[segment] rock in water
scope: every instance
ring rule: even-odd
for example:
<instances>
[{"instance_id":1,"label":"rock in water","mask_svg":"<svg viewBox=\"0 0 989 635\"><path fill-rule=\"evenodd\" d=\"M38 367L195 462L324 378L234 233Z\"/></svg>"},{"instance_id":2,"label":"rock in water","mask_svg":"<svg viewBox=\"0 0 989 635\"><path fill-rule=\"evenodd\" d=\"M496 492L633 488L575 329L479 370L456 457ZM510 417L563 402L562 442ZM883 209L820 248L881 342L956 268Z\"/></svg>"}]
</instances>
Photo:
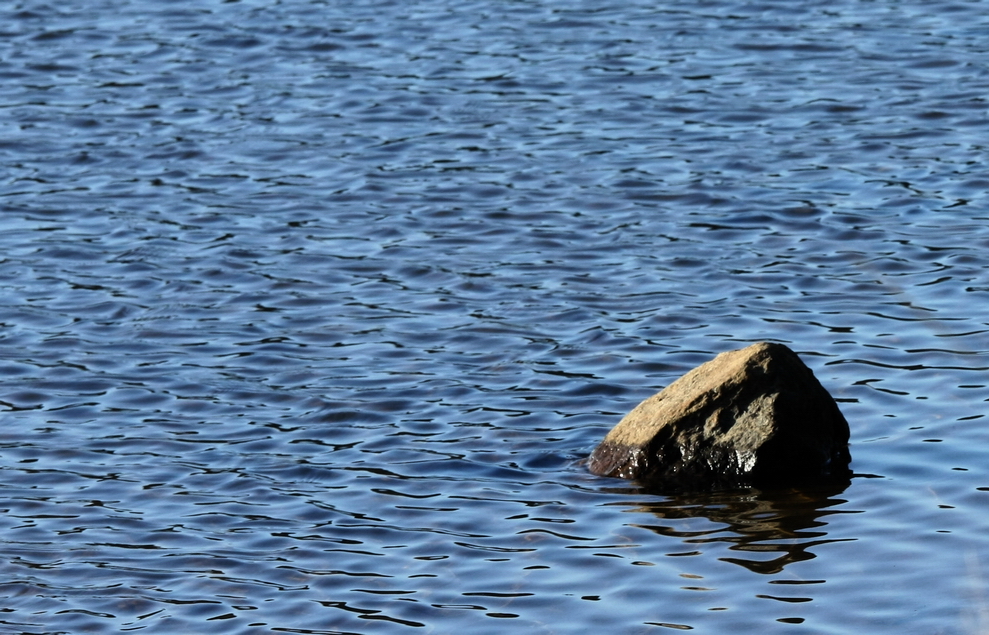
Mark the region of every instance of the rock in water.
<instances>
[{"instance_id":1,"label":"rock in water","mask_svg":"<svg viewBox=\"0 0 989 635\"><path fill-rule=\"evenodd\" d=\"M849 462L849 427L833 398L793 351L783 344L761 342L740 350L725 352L684 375L657 394L643 401L619 422L592 453L589 463L592 474L635 479L657 489L688 490L790 484L797 481L830 476L846 476Z\"/></svg>"}]
</instances>

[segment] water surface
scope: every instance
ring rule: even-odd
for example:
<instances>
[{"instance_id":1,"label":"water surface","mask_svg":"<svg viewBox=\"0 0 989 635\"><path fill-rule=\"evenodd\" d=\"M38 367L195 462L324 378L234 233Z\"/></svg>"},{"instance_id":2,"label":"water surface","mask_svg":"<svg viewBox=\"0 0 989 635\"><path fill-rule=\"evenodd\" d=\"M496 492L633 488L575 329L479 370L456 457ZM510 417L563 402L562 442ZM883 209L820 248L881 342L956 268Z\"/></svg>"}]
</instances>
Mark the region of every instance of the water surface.
<instances>
[{"instance_id":1,"label":"water surface","mask_svg":"<svg viewBox=\"0 0 989 635\"><path fill-rule=\"evenodd\" d=\"M989 493L986 372L989 368L987 164L989 21L980 2L559 2L352 2L322 1L25 2L0 9L0 374L1 632L469 633L859 633L973 634L989 630ZM796 350L838 400L851 427L854 479L842 488L662 496L587 473L580 461L632 406L715 354L761 340L784 342Z\"/></svg>"}]
</instances>

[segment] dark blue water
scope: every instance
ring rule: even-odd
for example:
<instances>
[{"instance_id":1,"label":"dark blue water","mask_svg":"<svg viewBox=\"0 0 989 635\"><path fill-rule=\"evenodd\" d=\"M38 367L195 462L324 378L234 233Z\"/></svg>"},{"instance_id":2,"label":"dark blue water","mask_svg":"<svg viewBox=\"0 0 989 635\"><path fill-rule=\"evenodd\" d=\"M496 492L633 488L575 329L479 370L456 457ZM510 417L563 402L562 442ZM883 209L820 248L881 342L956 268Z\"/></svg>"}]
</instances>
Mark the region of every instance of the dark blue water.
<instances>
[{"instance_id":1,"label":"dark blue water","mask_svg":"<svg viewBox=\"0 0 989 635\"><path fill-rule=\"evenodd\" d=\"M989 388L989 207L989 15L983 2L922 1L492 2L185 1L25 1L0 7L0 632L7 633L641 633L976 634L989 631ZM635 403L714 355L762 339L792 346L836 397L851 426L855 477L847 488L666 497L587 473L580 461Z\"/></svg>"}]
</instances>

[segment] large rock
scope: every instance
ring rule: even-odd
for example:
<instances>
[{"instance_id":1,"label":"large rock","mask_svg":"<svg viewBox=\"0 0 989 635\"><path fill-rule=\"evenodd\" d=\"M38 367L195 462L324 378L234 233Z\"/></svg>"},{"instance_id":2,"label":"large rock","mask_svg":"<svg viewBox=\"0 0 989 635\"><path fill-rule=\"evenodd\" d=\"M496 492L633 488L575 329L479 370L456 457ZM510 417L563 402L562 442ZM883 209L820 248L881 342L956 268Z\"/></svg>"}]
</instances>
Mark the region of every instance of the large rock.
<instances>
[{"instance_id":1,"label":"large rock","mask_svg":"<svg viewBox=\"0 0 989 635\"><path fill-rule=\"evenodd\" d=\"M633 409L611 431L590 456L589 469L598 475L636 479L649 486L669 490L692 490L750 486L785 485L801 480L847 475L849 428L835 401L793 351L781 344L762 342L737 351L726 352L691 371Z\"/></svg>"}]
</instances>

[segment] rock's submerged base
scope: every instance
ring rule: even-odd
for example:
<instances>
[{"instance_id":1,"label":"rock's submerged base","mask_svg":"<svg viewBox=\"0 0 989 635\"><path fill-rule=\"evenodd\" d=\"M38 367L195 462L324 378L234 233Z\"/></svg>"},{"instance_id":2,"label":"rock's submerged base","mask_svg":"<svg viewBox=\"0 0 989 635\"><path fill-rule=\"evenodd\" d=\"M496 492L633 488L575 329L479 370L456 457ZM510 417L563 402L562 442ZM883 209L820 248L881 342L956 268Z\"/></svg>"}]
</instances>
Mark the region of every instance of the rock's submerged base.
<instances>
[{"instance_id":1,"label":"rock's submerged base","mask_svg":"<svg viewBox=\"0 0 989 635\"><path fill-rule=\"evenodd\" d=\"M705 490L762 485L778 486L827 477L846 477L850 460L848 424L831 396L792 350L781 344L761 342L740 350L723 353L693 370L637 406L613 428L589 458L589 467L593 474L636 479L653 488L672 490Z\"/></svg>"}]
</instances>

